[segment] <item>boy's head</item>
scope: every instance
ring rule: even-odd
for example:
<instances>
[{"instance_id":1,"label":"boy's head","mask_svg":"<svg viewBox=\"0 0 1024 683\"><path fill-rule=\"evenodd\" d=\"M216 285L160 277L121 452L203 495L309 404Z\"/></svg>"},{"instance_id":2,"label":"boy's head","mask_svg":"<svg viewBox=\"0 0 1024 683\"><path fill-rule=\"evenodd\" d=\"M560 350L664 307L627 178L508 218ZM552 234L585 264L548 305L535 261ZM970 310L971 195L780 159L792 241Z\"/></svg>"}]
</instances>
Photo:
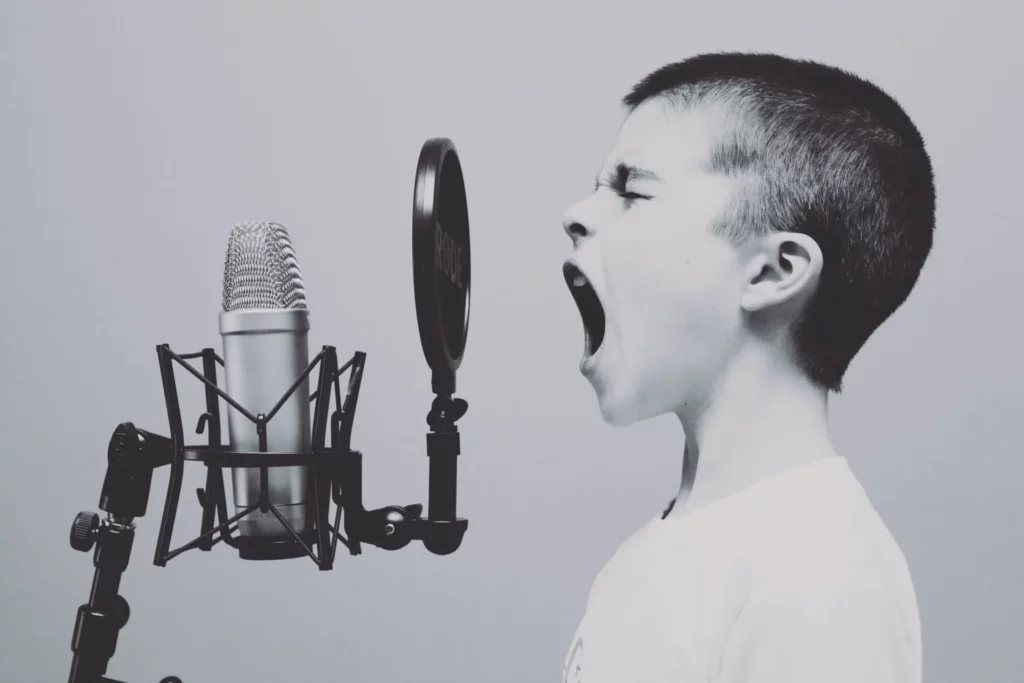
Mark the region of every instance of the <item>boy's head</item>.
<instances>
[{"instance_id":1,"label":"boy's head","mask_svg":"<svg viewBox=\"0 0 1024 683\"><path fill-rule=\"evenodd\" d=\"M839 392L847 366L869 337L907 298L931 249L935 207L932 170L921 136L897 103L873 85L836 68L771 55L710 53L666 66L647 76L623 99L629 113L600 174L594 193L567 210L564 225L575 246L566 274L584 319L589 345L581 368L596 388L605 419L617 425L701 405L712 394L724 373L752 347L768 350L820 388Z\"/></svg>"}]
</instances>

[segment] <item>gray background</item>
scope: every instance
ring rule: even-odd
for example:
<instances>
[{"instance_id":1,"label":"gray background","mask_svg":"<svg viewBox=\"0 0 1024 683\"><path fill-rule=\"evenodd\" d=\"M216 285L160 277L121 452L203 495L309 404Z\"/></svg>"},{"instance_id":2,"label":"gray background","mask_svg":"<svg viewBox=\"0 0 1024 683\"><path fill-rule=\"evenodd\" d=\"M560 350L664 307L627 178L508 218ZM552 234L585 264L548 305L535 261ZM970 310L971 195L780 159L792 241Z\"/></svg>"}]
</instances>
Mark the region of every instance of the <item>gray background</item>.
<instances>
[{"instance_id":1,"label":"gray background","mask_svg":"<svg viewBox=\"0 0 1024 683\"><path fill-rule=\"evenodd\" d=\"M0 679L31 683L66 679L75 609L88 597L92 561L68 548L68 527L79 509L96 509L109 433L121 421L168 433L154 346L165 342L182 352L220 345L217 323L224 250L231 225L240 220L277 220L292 233L314 315L311 345L369 352L353 446L364 451L367 506L426 502L425 416L431 397L415 323L410 257L410 212L417 151L429 136L452 137L464 162L473 232L474 298L468 352L458 381L472 408L463 423L459 511L472 521L464 546L453 557L435 557L418 545L393 554L372 547L323 574L309 562L242 563L229 548L190 552L160 569L151 564L168 472L159 471L122 588L133 609L109 675L137 683L176 673L187 682L555 681L595 573L621 540L671 497L679 479L681 432L671 416L619 430L603 425L591 389L575 368L583 345L580 320L558 270L570 244L559 227L563 209L586 193L622 119L617 98L650 69L697 52L730 49L774 51L838 64L877 82L901 101L924 133L937 171L939 220L935 251L907 305L866 345L831 412L835 437L906 553L916 584L923 622L927 682L1020 681L1022 591L1016 426L1022 413L1019 306L1021 49L1009 3L767 2L563 2L51 3L5 2L0 10L0 181L3 214L2 383ZM174 543L198 534L201 466L187 469ZM200 383L180 378L187 431L202 410Z\"/></svg>"}]
</instances>

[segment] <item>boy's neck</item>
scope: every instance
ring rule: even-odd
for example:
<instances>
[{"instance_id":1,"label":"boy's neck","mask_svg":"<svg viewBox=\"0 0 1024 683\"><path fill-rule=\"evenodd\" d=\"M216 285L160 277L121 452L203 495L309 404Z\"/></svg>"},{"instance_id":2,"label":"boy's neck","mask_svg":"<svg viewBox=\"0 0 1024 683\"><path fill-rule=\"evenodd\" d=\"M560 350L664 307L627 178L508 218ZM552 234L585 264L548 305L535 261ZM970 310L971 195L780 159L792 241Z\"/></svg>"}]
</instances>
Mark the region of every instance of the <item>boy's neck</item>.
<instances>
[{"instance_id":1,"label":"boy's neck","mask_svg":"<svg viewBox=\"0 0 1024 683\"><path fill-rule=\"evenodd\" d=\"M736 493L758 482L783 472L835 454L831 443L828 426L826 390L816 387L795 367L768 354L748 353L737 360L705 403L690 410L681 410L677 414L685 434L683 475L680 490L669 516L681 516Z\"/></svg>"}]
</instances>

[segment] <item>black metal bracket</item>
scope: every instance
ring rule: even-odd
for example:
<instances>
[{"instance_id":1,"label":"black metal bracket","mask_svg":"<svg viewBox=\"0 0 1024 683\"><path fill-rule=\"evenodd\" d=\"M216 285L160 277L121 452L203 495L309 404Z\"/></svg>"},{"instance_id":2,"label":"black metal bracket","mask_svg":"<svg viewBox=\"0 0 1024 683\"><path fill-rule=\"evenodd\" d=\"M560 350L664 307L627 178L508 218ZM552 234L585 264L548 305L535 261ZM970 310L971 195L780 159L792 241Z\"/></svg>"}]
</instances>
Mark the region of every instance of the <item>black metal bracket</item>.
<instances>
[{"instance_id":1,"label":"black metal bracket","mask_svg":"<svg viewBox=\"0 0 1024 683\"><path fill-rule=\"evenodd\" d=\"M79 608L72 640L73 658L69 683L121 683L104 676L120 631L130 616L129 604L118 592L121 576L127 567L134 538L134 519L146 514L154 469L170 465L170 473L153 562L159 567L192 548L208 551L221 542L237 550L242 559L269 560L308 556L323 571L332 569L339 540L355 556L364 542L387 550L397 550L419 539L431 553L446 555L459 548L469 522L455 516L457 460L460 450L456 421L464 415L469 404L444 393L435 397L428 417L427 451L430 461L428 518L422 518L422 504L364 509L362 494L362 453L349 448L366 353L358 352L340 368L334 346L325 346L270 412L253 416L217 385L217 366L225 363L211 348L180 356L163 343L157 350L171 437L150 433L126 421L115 429L108 446L107 468L99 503L107 518L88 512L79 513L73 524L70 540L73 548L86 553L95 546L95 571L89 602ZM317 390L308 398L313 405L312 453L267 452L266 425L313 370L318 370ZM268 492L268 468L301 465L310 467L308 504L314 524L308 533L298 534L271 502ZM195 490L202 512L200 535L176 549L170 547L181 490L184 466L186 461L199 461L207 467L206 486ZM198 419L196 434L207 434L207 445L186 445L173 365L180 365L205 385L206 410ZM223 478L223 468L259 467L261 484L258 502L229 518ZM221 444L220 398L254 423L259 443L259 452L237 452ZM235 535L235 522L256 511L272 513L289 533L290 539L270 540ZM350 375L343 403L339 377L348 370ZM186 361L202 358L202 374ZM175 677L167 677L160 683L182 683ZM331 500L335 503L333 525L329 517ZM332 392L336 408L329 416ZM325 443L330 424L330 447Z\"/></svg>"}]
</instances>

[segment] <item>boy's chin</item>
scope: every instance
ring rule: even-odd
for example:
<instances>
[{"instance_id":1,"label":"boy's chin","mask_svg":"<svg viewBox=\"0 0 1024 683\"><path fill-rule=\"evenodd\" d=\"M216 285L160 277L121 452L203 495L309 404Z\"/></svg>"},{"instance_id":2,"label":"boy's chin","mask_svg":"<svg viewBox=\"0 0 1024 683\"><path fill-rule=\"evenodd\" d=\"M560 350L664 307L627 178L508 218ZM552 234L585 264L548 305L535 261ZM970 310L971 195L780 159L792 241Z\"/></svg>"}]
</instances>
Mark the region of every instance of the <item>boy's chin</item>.
<instances>
[{"instance_id":1,"label":"boy's chin","mask_svg":"<svg viewBox=\"0 0 1024 683\"><path fill-rule=\"evenodd\" d=\"M609 408L602 404L601 407L601 414L605 423L612 427L619 428L625 428L637 422L637 418L629 412L618 409Z\"/></svg>"},{"instance_id":2,"label":"boy's chin","mask_svg":"<svg viewBox=\"0 0 1024 683\"><path fill-rule=\"evenodd\" d=\"M617 392L607 389L598 393L598 401L601 414L605 423L612 427L621 428L655 417L668 411L658 410L638 400L634 392Z\"/></svg>"}]
</instances>

